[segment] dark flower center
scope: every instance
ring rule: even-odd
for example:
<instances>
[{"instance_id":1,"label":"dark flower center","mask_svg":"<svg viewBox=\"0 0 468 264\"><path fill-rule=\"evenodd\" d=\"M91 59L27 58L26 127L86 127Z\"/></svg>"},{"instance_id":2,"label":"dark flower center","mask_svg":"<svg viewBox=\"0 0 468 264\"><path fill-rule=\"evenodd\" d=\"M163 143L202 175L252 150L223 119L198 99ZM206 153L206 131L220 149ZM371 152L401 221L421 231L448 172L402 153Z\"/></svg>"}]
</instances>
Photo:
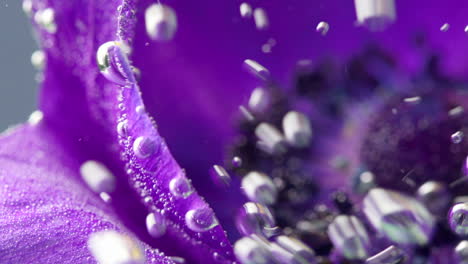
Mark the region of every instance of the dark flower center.
<instances>
[{"instance_id":1,"label":"dark flower center","mask_svg":"<svg viewBox=\"0 0 468 264\"><path fill-rule=\"evenodd\" d=\"M465 82L442 77L437 68L437 57L429 57L426 68L417 77L409 77L400 72L392 57L375 46L371 46L342 66L327 60L313 68L306 62L299 62L295 90L286 93L270 82L252 92L248 107L240 107L244 117L238 124L239 136L229 148L226 160L229 169L251 184L243 186L248 199L268 206L281 231L271 233L264 230L245 232L246 217L237 218L243 235L259 232L273 242L278 235L297 238L314 250L320 263L327 263L327 259L338 259L343 263L350 261L373 263L400 263L406 255L415 260L427 261L433 248L452 247L462 240L450 230L449 223L453 220L456 230L465 226L466 211L459 209L455 217L446 217L450 206L463 195L466 177L462 169L468 150L468 144L463 138L467 128L468 117L464 112ZM310 142L299 118L288 123L286 116L291 115L291 110L302 113L313 128ZM252 172L264 173L268 179L260 177L253 181ZM292 140L288 137L288 129L298 132ZM240 215L253 214L245 205ZM264 195L270 195L274 201L265 202ZM267 188L268 181L272 182L273 190ZM264 216L259 224L266 227Z\"/></svg>"}]
</instances>

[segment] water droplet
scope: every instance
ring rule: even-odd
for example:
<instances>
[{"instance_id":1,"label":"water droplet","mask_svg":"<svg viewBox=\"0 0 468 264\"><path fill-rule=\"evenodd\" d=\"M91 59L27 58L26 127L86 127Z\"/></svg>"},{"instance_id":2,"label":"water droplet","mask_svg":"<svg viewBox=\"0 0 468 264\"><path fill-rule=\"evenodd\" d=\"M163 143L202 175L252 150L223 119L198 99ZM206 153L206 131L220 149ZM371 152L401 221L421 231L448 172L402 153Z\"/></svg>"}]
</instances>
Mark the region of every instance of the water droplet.
<instances>
[{"instance_id":1,"label":"water droplet","mask_svg":"<svg viewBox=\"0 0 468 264\"><path fill-rule=\"evenodd\" d=\"M138 105L135 109L135 112L138 114L144 114L145 112L145 107L142 103L142 105Z\"/></svg>"},{"instance_id":2,"label":"water droplet","mask_svg":"<svg viewBox=\"0 0 468 264\"><path fill-rule=\"evenodd\" d=\"M329 29L329 24L327 22L323 21L322 21L318 23L316 27L316 31L323 35L324 36L328 33Z\"/></svg>"},{"instance_id":3,"label":"water droplet","mask_svg":"<svg viewBox=\"0 0 468 264\"><path fill-rule=\"evenodd\" d=\"M218 222L213 212L210 208L199 208L197 209L193 209L187 212L185 216L185 221L187 226L192 230L196 232L204 232L209 230L212 229L218 225Z\"/></svg>"},{"instance_id":4,"label":"water droplet","mask_svg":"<svg viewBox=\"0 0 468 264\"><path fill-rule=\"evenodd\" d=\"M118 123L117 128L117 132L120 136L125 137L129 136L128 135L128 125L127 121L122 121Z\"/></svg>"},{"instance_id":5,"label":"water droplet","mask_svg":"<svg viewBox=\"0 0 468 264\"><path fill-rule=\"evenodd\" d=\"M57 30L57 26L55 23L55 12L53 8L48 8L41 10L37 11L34 17L35 22L43 28L48 32L51 33L55 33Z\"/></svg>"},{"instance_id":6,"label":"water droplet","mask_svg":"<svg viewBox=\"0 0 468 264\"><path fill-rule=\"evenodd\" d=\"M105 192L110 193L114 191L115 187L115 177L108 169L105 165L97 161L90 160L83 163L80 167L80 173L82 178L93 191L97 193Z\"/></svg>"},{"instance_id":7,"label":"water droplet","mask_svg":"<svg viewBox=\"0 0 468 264\"><path fill-rule=\"evenodd\" d=\"M458 144L461 143L464 137L464 133L462 131L458 131L454 133L451 136L451 140L454 144Z\"/></svg>"},{"instance_id":8,"label":"water droplet","mask_svg":"<svg viewBox=\"0 0 468 264\"><path fill-rule=\"evenodd\" d=\"M162 236L166 233L166 227L167 229L166 221L164 217L164 216L157 212L153 212L153 213L148 214L146 218L146 224L147 230L150 235L155 238L158 238Z\"/></svg>"},{"instance_id":9,"label":"water droplet","mask_svg":"<svg viewBox=\"0 0 468 264\"><path fill-rule=\"evenodd\" d=\"M145 263L145 256L144 252L137 242L125 235L119 233L113 230L107 230L105 231L101 231L91 234L88 240L88 248L98 263L106 263L110 264L125 263L141 264Z\"/></svg>"},{"instance_id":10,"label":"water droplet","mask_svg":"<svg viewBox=\"0 0 468 264\"><path fill-rule=\"evenodd\" d=\"M256 8L253 13L255 24L257 29L260 30L265 30L269 25L269 20L266 11L262 8Z\"/></svg>"},{"instance_id":11,"label":"water droplet","mask_svg":"<svg viewBox=\"0 0 468 264\"><path fill-rule=\"evenodd\" d=\"M395 0L363 0L361 1L355 1L355 6L358 23L365 26L371 31L381 31L387 28L390 24L394 22L396 18L395 4Z\"/></svg>"},{"instance_id":12,"label":"water droplet","mask_svg":"<svg viewBox=\"0 0 468 264\"><path fill-rule=\"evenodd\" d=\"M37 50L33 52L31 56L31 63L34 67L37 70L41 70L44 68L46 59L45 54L42 50Z\"/></svg>"},{"instance_id":13,"label":"water droplet","mask_svg":"<svg viewBox=\"0 0 468 264\"><path fill-rule=\"evenodd\" d=\"M153 138L144 136L140 136L134 141L133 146L133 150L135 154L138 158L144 159L149 157L156 152L158 145L157 146L157 141Z\"/></svg>"},{"instance_id":14,"label":"water droplet","mask_svg":"<svg viewBox=\"0 0 468 264\"><path fill-rule=\"evenodd\" d=\"M146 32L150 38L156 41L167 41L171 40L174 36L177 29L177 17L175 11L170 7L166 5L158 3L159 4L153 4L146 9L145 14L145 18Z\"/></svg>"},{"instance_id":15,"label":"water droplet","mask_svg":"<svg viewBox=\"0 0 468 264\"><path fill-rule=\"evenodd\" d=\"M243 18L250 18L252 15L252 8L249 4L244 2L245 3L241 3L240 8L240 13Z\"/></svg>"},{"instance_id":16,"label":"water droplet","mask_svg":"<svg viewBox=\"0 0 468 264\"><path fill-rule=\"evenodd\" d=\"M135 80L134 75L127 59L126 54L130 53L130 48L121 42L115 41L110 41L100 45L97 51L96 56L97 63L101 73L105 77L109 80L117 84L122 85L126 84L127 80L134 84Z\"/></svg>"},{"instance_id":17,"label":"water droplet","mask_svg":"<svg viewBox=\"0 0 468 264\"><path fill-rule=\"evenodd\" d=\"M194 191L194 190L190 183L185 177L180 176L175 178L170 181L169 186L170 191L174 196L182 198L186 198L191 195Z\"/></svg>"}]
</instances>

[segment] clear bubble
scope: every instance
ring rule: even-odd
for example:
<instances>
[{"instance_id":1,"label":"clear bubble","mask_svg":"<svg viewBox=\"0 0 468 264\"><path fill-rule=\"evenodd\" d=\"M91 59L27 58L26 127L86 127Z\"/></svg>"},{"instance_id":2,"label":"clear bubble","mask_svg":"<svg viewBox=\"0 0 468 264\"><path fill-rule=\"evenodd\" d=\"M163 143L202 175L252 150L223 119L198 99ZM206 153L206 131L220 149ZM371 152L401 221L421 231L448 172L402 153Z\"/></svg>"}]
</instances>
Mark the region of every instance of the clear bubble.
<instances>
[{"instance_id":1,"label":"clear bubble","mask_svg":"<svg viewBox=\"0 0 468 264\"><path fill-rule=\"evenodd\" d=\"M191 195L194 191L194 190L190 182L184 177L180 176L171 180L169 184L169 188L171 193L175 196L181 198L186 198Z\"/></svg>"},{"instance_id":2,"label":"clear bubble","mask_svg":"<svg viewBox=\"0 0 468 264\"><path fill-rule=\"evenodd\" d=\"M185 221L187 226L192 230L196 232L204 232L212 229L218 225L218 222L213 212L210 208L200 208L196 209L193 209L187 212L185 216Z\"/></svg>"}]
</instances>

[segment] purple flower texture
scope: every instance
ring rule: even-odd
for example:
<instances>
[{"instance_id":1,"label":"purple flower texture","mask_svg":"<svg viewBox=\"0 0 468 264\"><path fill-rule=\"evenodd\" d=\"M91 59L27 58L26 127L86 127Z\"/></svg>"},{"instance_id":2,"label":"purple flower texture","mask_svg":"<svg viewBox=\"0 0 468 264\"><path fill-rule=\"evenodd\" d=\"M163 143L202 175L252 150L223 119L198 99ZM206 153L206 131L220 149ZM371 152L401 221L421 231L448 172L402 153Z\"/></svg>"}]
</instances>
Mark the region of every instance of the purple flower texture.
<instances>
[{"instance_id":1,"label":"purple flower texture","mask_svg":"<svg viewBox=\"0 0 468 264\"><path fill-rule=\"evenodd\" d=\"M34 28L41 49L32 55L33 64L38 68L40 88L39 109L25 122L3 132L0 137L0 263L90 263L113 264L159 263L172 264L322 264L331 263L354 264L458 264L468 263L468 141L463 137L468 131L468 19L468 2L460 0L435 1L355 0L234 1L130 0L23 0L23 8Z\"/></svg>"}]
</instances>

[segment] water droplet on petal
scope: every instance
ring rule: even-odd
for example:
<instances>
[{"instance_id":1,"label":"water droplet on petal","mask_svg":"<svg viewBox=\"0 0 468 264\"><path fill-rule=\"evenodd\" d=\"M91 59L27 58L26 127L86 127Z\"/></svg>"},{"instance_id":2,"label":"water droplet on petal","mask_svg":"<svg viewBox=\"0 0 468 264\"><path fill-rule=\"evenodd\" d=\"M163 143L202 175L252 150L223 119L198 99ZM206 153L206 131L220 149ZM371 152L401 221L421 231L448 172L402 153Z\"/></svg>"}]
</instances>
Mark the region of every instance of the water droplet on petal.
<instances>
[{"instance_id":1,"label":"water droplet on petal","mask_svg":"<svg viewBox=\"0 0 468 264\"><path fill-rule=\"evenodd\" d=\"M157 143L155 139L150 137L143 136L139 136L134 142L133 146L133 150L135 154L138 158L144 159L149 157L156 152L157 148Z\"/></svg>"},{"instance_id":2,"label":"water droplet on petal","mask_svg":"<svg viewBox=\"0 0 468 264\"><path fill-rule=\"evenodd\" d=\"M243 18L250 18L252 15L252 8L249 4L244 2L245 3L241 3L240 8L240 13Z\"/></svg>"},{"instance_id":3,"label":"water droplet on petal","mask_svg":"<svg viewBox=\"0 0 468 264\"><path fill-rule=\"evenodd\" d=\"M150 38L156 41L167 41L171 40L174 36L177 29L177 17L175 11L170 7L166 5L158 3L159 4L153 4L146 9L145 14L145 18L146 32Z\"/></svg>"},{"instance_id":4,"label":"water droplet on petal","mask_svg":"<svg viewBox=\"0 0 468 264\"><path fill-rule=\"evenodd\" d=\"M105 192L110 193L114 191L115 187L115 177L108 169L105 165L97 161L90 160L83 163L80 167L80 172L83 179L92 190L97 193Z\"/></svg>"},{"instance_id":5,"label":"water droplet on petal","mask_svg":"<svg viewBox=\"0 0 468 264\"><path fill-rule=\"evenodd\" d=\"M170 191L174 196L182 198L186 198L191 195L194 191L193 187L192 186L188 180L184 177L180 176L175 178L170 181L169 186Z\"/></svg>"},{"instance_id":6,"label":"water droplet on petal","mask_svg":"<svg viewBox=\"0 0 468 264\"><path fill-rule=\"evenodd\" d=\"M126 54L130 53L130 48L122 42L114 41L104 42L97 50L96 57L97 63L101 73L105 77L109 80L118 84L122 85L126 84L127 80L131 82L135 82L135 77L127 59Z\"/></svg>"},{"instance_id":7,"label":"water droplet on petal","mask_svg":"<svg viewBox=\"0 0 468 264\"><path fill-rule=\"evenodd\" d=\"M218 222L213 212L210 208L200 208L198 209L193 209L187 212L185 216L185 221L187 226L192 230L196 232L204 232L209 230L212 229L218 225Z\"/></svg>"},{"instance_id":8,"label":"water droplet on petal","mask_svg":"<svg viewBox=\"0 0 468 264\"><path fill-rule=\"evenodd\" d=\"M107 264L122 264L124 263L141 264L145 263L145 256L144 252L137 242L125 235L112 230L108 230L106 231L101 231L91 234L88 240L88 247L94 257L98 263Z\"/></svg>"},{"instance_id":9,"label":"water droplet on petal","mask_svg":"<svg viewBox=\"0 0 468 264\"><path fill-rule=\"evenodd\" d=\"M117 128L117 132L120 136L125 137L129 136L128 135L128 125L127 121L122 121L118 123Z\"/></svg>"},{"instance_id":10,"label":"water droplet on petal","mask_svg":"<svg viewBox=\"0 0 468 264\"><path fill-rule=\"evenodd\" d=\"M329 29L329 27L330 27L328 23L324 21L322 21L318 23L316 27L316 31L320 33L324 36L328 33Z\"/></svg>"},{"instance_id":11,"label":"water droplet on petal","mask_svg":"<svg viewBox=\"0 0 468 264\"><path fill-rule=\"evenodd\" d=\"M155 212L148 214L146 218L146 224L147 230L150 235L155 238L158 238L162 236L166 233L166 221L163 215L162 215L158 212Z\"/></svg>"}]
</instances>

